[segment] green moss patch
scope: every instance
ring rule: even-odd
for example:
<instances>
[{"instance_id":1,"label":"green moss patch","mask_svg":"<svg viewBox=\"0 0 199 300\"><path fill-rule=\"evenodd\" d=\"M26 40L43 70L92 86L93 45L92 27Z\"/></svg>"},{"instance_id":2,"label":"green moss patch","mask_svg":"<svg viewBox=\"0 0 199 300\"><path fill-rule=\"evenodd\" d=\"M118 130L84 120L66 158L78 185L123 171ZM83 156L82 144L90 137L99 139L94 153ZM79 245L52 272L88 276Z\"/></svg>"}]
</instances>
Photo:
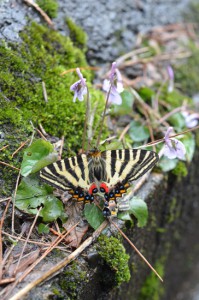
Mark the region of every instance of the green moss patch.
<instances>
[{"instance_id":1,"label":"green moss patch","mask_svg":"<svg viewBox=\"0 0 199 300\"><path fill-rule=\"evenodd\" d=\"M130 279L130 273L128 264L129 256L130 255L126 254L125 249L119 240L114 237L100 236L98 240L97 250L100 255L115 273L115 280L117 285L119 285L123 282L128 282Z\"/></svg>"},{"instance_id":2,"label":"green moss patch","mask_svg":"<svg viewBox=\"0 0 199 300\"><path fill-rule=\"evenodd\" d=\"M69 298L66 299L76 299L77 295L78 297L78 292L82 285L86 283L87 282L86 275L86 271L82 271L80 265L79 267L77 262L73 262L70 266L67 266L67 269L60 278L59 281L59 285L64 293L64 294L66 298L66 293Z\"/></svg>"},{"instance_id":3,"label":"green moss patch","mask_svg":"<svg viewBox=\"0 0 199 300\"><path fill-rule=\"evenodd\" d=\"M199 49L192 43L190 43L188 49L191 53L191 57L187 58L185 63L180 65L176 68L175 76L176 82L180 87L183 93L188 94L186 95L192 96L197 93L198 93L199 87L198 76L199 78L199 67L198 69L199 61ZM198 11L199 13L199 8Z\"/></svg>"},{"instance_id":4,"label":"green moss patch","mask_svg":"<svg viewBox=\"0 0 199 300\"><path fill-rule=\"evenodd\" d=\"M141 300L159 300L164 293L164 287L162 283L154 273L154 272L151 271L150 275L147 278L141 289L141 291L138 299ZM156 270L160 275L162 278L164 275L165 257L163 257L158 260L154 266Z\"/></svg>"},{"instance_id":5,"label":"green moss patch","mask_svg":"<svg viewBox=\"0 0 199 300\"><path fill-rule=\"evenodd\" d=\"M78 67L86 68L87 64L85 56L83 52L75 46L69 37L64 37L57 32L44 26L33 23L21 33L22 42L18 44L0 42L0 85L1 89L0 98L0 106L2 113L0 113L0 126L4 136L0 141L0 148L8 144L13 146L8 148L0 153L0 160L16 166L17 162L21 160L22 154L21 152L11 160L11 155L19 146L21 142L26 140L33 132L31 121L36 128L40 123L47 133L54 136L60 137L64 135L66 149L72 149L76 153L81 147L83 128L86 108L85 101L73 103L73 94L70 90L70 86L79 79L74 69ZM98 103L94 120L94 126L99 120L104 104L104 98L102 93L91 88L89 88L91 103ZM94 74L89 70L81 70L88 83L92 80ZM44 98L42 84L45 85L47 96L47 102ZM62 76L62 72L70 69L74 70ZM2 169L2 164L0 167L0 175L4 176ZM8 167L5 168L7 173Z\"/></svg>"},{"instance_id":6,"label":"green moss patch","mask_svg":"<svg viewBox=\"0 0 199 300\"><path fill-rule=\"evenodd\" d=\"M62 72L68 69L74 68L78 66L82 67L86 67L86 60L84 55L78 48L74 47L70 38L64 37L52 30L34 23L26 31L21 34L23 42L19 47L15 49L14 45L1 45L0 50L0 84L3 95L0 95L1 102L4 108L5 114L0 116L0 124L6 120L18 125L22 122L27 122L31 121L36 125L40 122L49 134L57 136L65 135L69 147L78 145L81 138L85 113L85 102L73 103L73 95L69 90L72 83L78 80L77 76L75 72L69 72L67 75L61 76ZM92 100L101 99L103 103L101 94L91 88L90 91ZM48 102L45 102L42 87L42 82L45 83L48 98ZM91 71L83 71L84 76L90 81L92 77Z\"/></svg>"},{"instance_id":7,"label":"green moss patch","mask_svg":"<svg viewBox=\"0 0 199 300\"><path fill-rule=\"evenodd\" d=\"M55 18L57 16L58 10L58 2L55 0L38 0L36 1L40 8L42 8L44 12L46 12L49 17L51 18Z\"/></svg>"},{"instance_id":8,"label":"green moss patch","mask_svg":"<svg viewBox=\"0 0 199 300\"><path fill-rule=\"evenodd\" d=\"M87 36L85 32L82 29L82 28L77 25L69 18L67 18L66 21L66 23L68 27L70 32L70 36L73 41L74 45L83 50L84 51L86 51Z\"/></svg>"}]
</instances>

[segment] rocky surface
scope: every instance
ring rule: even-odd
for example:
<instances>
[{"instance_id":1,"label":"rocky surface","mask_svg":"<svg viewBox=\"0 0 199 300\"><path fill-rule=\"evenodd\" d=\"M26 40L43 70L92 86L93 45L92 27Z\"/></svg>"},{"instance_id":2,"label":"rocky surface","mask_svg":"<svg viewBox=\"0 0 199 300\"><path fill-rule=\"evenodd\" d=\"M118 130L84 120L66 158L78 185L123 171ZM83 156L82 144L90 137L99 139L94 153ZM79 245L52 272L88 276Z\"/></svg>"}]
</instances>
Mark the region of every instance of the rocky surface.
<instances>
[{"instance_id":1,"label":"rocky surface","mask_svg":"<svg viewBox=\"0 0 199 300\"><path fill-rule=\"evenodd\" d=\"M72 1L68 0L59 0L59 9L57 18L53 20L55 24L55 28L63 34L67 36L68 32L65 21L66 17L72 18L74 22L82 27L88 35L88 58L91 63L112 61L120 55L132 49L136 43L137 35L145 33L155 26L159 26L171 23L175 23L182 20L182 12L186 10L189 0L173 0L167 1L159 0L155 1L151 0L142 0L133 1L129 0L119 1L110 0L104 1L97 1L89 0L85 1L79 0ZM0 4L0 39L10 40L15 41L19 41L19 33L31 18L37 22L42 22L43 20L37 12L33 8L28 6L23 0L2 0Z\"/></svg>"}]
</instances>

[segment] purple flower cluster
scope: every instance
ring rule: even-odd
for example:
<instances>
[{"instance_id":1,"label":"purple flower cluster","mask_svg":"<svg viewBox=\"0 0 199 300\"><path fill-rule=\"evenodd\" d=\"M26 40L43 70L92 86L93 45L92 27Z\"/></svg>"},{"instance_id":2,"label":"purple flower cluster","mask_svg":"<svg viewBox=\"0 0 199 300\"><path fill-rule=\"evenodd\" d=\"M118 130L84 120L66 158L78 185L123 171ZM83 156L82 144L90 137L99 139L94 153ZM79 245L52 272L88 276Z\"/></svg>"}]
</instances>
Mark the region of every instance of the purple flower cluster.
<instances>
[{"instance_id":1,"label":"purple flower cluster","mask_svg":"<svg viewBox=\"0 0 199 300\"><path fill-rule=\"evenodd\" d=\"M117 67L116 62L113 62L112 65L109 77L109 79L105 79L103 83L103 90L109 94L108 103L111 104L115 104L119 105L122 103L122 99L120 95L120 93L124 90L122 81L122 77L120 72ZM80 79L72 85L71 84L70 90L74 92L74 95L73 102L75 102L77 97L79 101L83 101L84 97L84 95L88 93L87 92L86 80L83 76L79 68L77 68L76 71Z\"/></svg>"}]
</instances>

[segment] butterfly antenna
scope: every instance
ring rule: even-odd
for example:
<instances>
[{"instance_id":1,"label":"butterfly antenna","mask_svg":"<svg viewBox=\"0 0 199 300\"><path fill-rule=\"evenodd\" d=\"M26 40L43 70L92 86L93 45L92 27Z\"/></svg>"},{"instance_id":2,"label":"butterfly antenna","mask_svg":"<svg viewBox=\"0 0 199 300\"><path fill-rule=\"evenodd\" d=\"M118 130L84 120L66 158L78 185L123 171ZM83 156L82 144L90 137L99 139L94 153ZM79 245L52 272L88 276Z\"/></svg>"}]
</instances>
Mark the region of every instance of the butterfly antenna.
<instances>
[{"instance_id":1,"label":"butterfly antenna","mask_svg":"<svg viewBox=\"0 0 199 300\"><path fill-rule=\"evenodd\" d=\"M156 275L160 280L162 283L163 281L163 279L161 277L148 261L137 248L129 239L117 225L110 219L109 218L110 223L114 225L121 234L127 241L131 246L144 261Z\"/></svg>"},{"instance_id":2,"label":"butterfly antenna","mask_svg":"<svg viewBox=\"0 0 199 300\"><path fill-rule=\"evenodd\" d=\"M85 117L84 126L82 138L82 151L83 153L86 151L84 151L86 135L88 120L88 118L90 114L91 105L90 104L90 99L88 87L86 85L87 91L86 106L86 113ZM87 147L87 151L89 147L89 146L88 144Z\"/></svg>"},{"instance_id":3,"label":"butterfly antenna","mask_svg":"<svg viewBox=\"0 0 199 300\"><path fill-rule=\"evenodd\" d=\"M103 125L106 113L107 108L108 106L108 102L109 98L113 83L112 84L111 82L110 87L107 94L105 106L101 120L100 125L100 130L98 136L97 142L96 144L96 148L98 148L100 143L101 134L102 134Z\"/></svg>"}]
</instances>

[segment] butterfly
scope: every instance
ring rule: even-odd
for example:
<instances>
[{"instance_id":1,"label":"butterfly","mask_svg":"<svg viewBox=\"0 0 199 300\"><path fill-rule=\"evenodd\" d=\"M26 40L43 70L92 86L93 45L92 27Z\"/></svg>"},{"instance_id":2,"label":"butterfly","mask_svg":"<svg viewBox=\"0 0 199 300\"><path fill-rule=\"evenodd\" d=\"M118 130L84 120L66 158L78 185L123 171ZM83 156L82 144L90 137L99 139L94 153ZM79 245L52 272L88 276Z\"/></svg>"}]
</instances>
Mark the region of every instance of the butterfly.
<instances>
[{"instance_id":1,"label":"butterfly","mask_svg":"<svg viewBox=\"0 0 199 300\"><path fill-rule=\"evenodd\" d=\"M138 149L125 149L101 151L95 149L90 151L86 154L82 154L58 161L43 168L40 172L40 178L48 184L57 188L63 191L67 191L72 197L78 201L90 202L94 201L94 194L99 193L104 194L104 204L103 213L106 217L111 215L111 212L109 208L109 201L116 201L117 197L121 197L125 193L130 185L130 182L138 179L154 166L159 159L158 154L153 151Z\"/></svg>"}]
</instances>

